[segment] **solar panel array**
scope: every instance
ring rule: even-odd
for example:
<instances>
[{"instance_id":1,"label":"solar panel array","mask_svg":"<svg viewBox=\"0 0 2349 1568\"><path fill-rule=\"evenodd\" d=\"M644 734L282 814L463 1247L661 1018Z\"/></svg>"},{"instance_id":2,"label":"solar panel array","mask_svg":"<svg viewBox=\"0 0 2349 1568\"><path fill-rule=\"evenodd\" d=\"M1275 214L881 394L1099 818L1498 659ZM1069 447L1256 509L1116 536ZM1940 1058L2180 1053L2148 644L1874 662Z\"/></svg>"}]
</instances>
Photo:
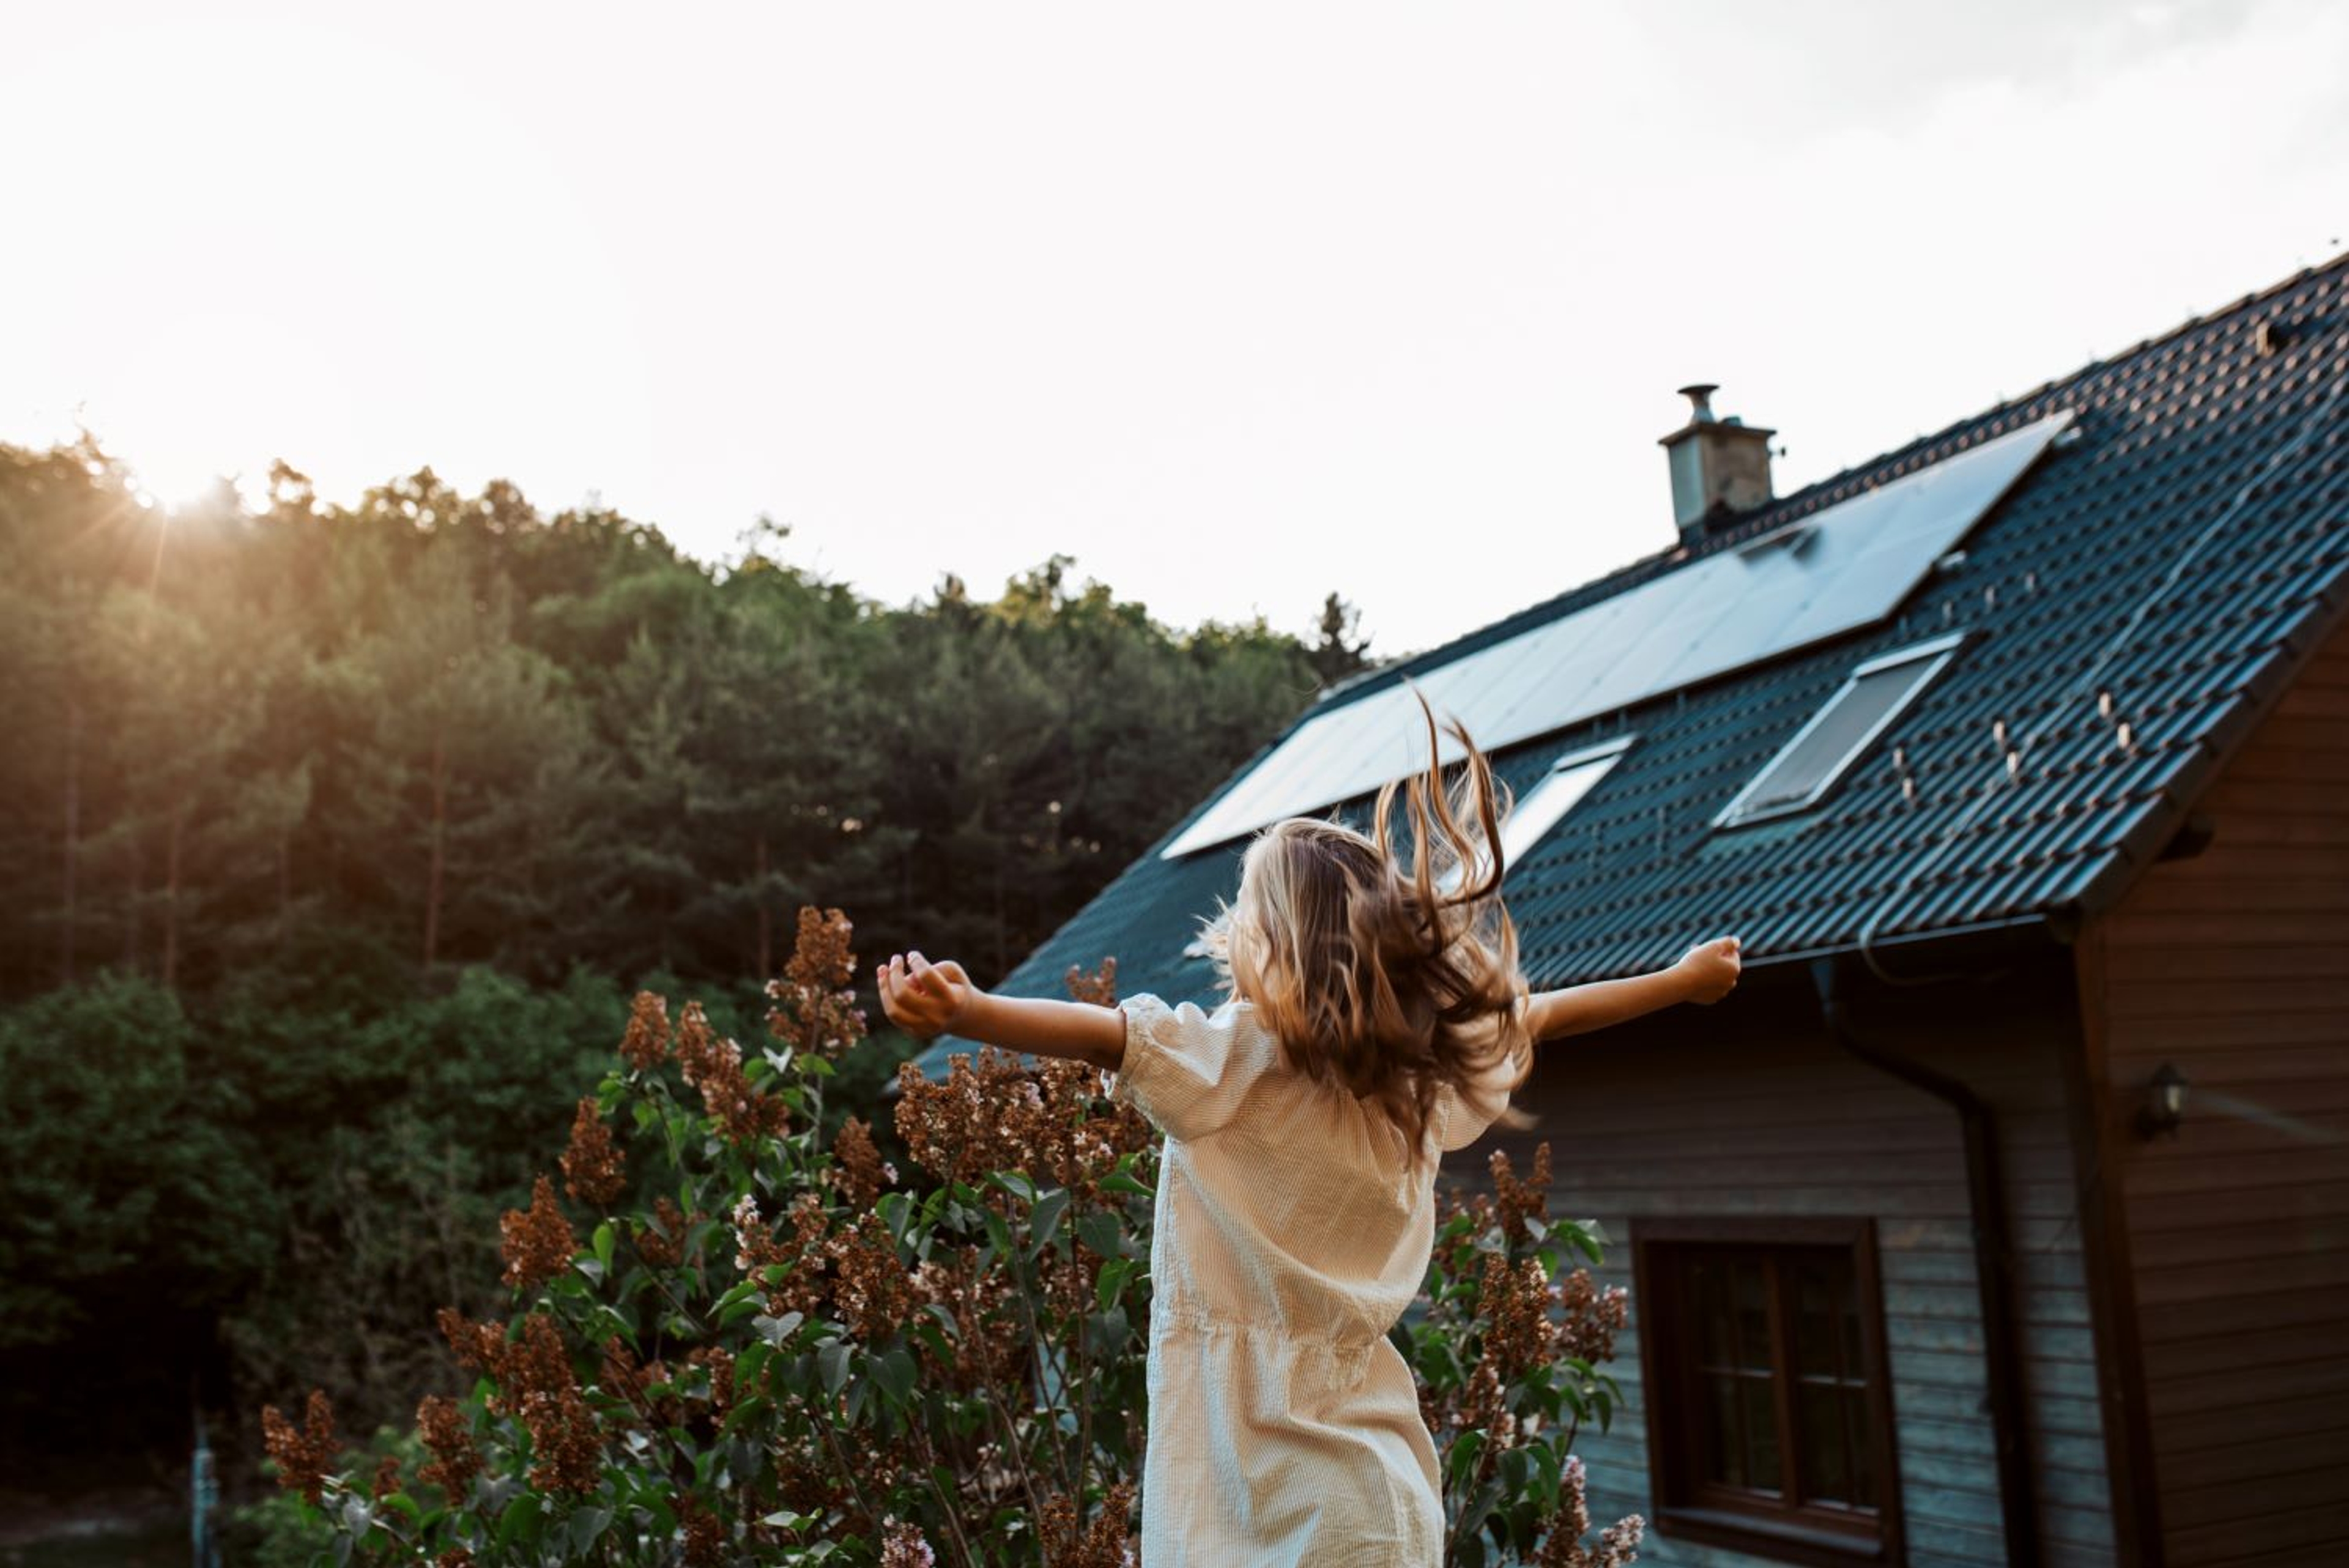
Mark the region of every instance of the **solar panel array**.
<instances>
[{"instance_id":1,"label":"solar panel array","mask_svg":"<svg viewBox=\"0 0 2349 1568\"><path fill-rule=\"evenodd\" d=\"M1482 748L1505 747L1867 626L1887 618L2007 491L2074 418L2067 408L1858 494L1795 524L1648 581L1417 676L1415 682L1439 713L1458 716ZM1409 687L1397 682L1309 718L1161 852L1171 859L1228 841L1286 816L1317 811L1370 792L1425 764L1424 726ZM1438 753L1448 763L1460 753L1447 735Z\"/></svg>"}]
</instances>

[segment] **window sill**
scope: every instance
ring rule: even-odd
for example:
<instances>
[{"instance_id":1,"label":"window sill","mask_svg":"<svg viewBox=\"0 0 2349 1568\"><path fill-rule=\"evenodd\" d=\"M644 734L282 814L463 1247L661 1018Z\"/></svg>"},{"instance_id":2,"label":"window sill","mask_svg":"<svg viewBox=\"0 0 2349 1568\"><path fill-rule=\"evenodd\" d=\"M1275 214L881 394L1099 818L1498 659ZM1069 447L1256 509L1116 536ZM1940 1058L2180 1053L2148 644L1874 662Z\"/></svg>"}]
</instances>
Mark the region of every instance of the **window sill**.
<instances>
[{"instance_id":1,"label":"window sill","mask_svg":"<svg viewBox=\"0 0 2349 1568\"><path fill-rule=\"evenodd\" d=\"M1812 1523L1796 1517L1775 1518L1733 1510L1682 1506L1657 1507L1654 1521L1659 1533L1669 1537L1735 1549L1784 1561L1812 1564L1898 1563L1900 1560L1878 1533Z\"/></svg>"}]
</instances>

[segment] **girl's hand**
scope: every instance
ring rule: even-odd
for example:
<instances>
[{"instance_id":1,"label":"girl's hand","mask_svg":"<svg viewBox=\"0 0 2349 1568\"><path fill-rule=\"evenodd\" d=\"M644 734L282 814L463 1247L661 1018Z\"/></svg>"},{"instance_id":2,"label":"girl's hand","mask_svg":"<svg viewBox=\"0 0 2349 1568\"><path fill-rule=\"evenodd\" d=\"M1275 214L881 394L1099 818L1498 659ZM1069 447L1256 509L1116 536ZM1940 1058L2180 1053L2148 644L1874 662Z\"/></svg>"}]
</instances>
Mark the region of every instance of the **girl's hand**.
<instances>
[{"instance_id":1,"label":"girl's hand","mask_svg":"<svg viewBox=\"0 0 2349 1568\"><path fill-rule=\"evenodd\" d=\"M893 956L887 964L876 968L882 1006L891 1022L909 1034L926 1042L941 1033L952 1033L970 1016L975 1001L982 994L957 961L947 960L932 965L917 951Z\"/></svg>"},{"instance_id":2,"label":"girl's hand","mask_svg":"<svg viewBox=\"0 0 2349 1568\"><path fill-rule=\"evenodd\" d=\"M1740 939L1730 935L1694 946L1674 965L1674 971L1682 978L1688 989L1688 1000L1708 1005L1726 995L1736 985L1741 971Z\"/></svg>"}]
</instances>

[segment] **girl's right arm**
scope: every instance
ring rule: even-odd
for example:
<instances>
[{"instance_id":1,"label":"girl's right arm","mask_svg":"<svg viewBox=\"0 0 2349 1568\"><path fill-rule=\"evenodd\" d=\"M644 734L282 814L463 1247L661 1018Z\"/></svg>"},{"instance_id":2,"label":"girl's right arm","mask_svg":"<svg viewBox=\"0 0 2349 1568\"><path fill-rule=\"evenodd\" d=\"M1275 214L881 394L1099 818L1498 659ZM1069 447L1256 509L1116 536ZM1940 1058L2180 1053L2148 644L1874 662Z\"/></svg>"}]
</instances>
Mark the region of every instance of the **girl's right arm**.
<instances>
[{"instance_id":1,"label":"girl's right arm","mask_svg":"<svg viewBox=\"0 0 2349 1568\"><path fill-rule=\"evenodd\" d=\"M931 964L917 951L894 956L888 964L875 967L884 1012L900 1027L923 1041L946 1033L1012 1050L1083 1061L1112 1071L1121 1069L1125 1049L1125 1020L1121 1010L1076 1002L995 996L976 986L954 960Z\"/></svg>"},{"instance_id":2,"label":"girl's right arm","mask_svg":"<svg viewBox=\"0 0 2349 1568\"><path fill-rule=\"evenodd\" d=\"M1684 1001L1710 1005L1735 986L1740 971L1739 939L1732 935L1697 945L1670 968L1638 976L1601 981L1533 994L1527 1007L1527 1030L1536 1041L1599 1030Z\"/></svg>"}]
</instances>

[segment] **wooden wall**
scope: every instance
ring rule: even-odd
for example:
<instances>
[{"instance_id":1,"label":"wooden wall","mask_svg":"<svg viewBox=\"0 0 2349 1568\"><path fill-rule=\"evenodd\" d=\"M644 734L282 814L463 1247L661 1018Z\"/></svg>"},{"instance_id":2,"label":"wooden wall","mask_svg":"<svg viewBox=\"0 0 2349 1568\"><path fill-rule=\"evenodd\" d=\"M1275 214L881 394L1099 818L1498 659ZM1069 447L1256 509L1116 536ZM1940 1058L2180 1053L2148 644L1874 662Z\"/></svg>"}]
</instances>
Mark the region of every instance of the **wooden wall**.
<instances>
[{"instance_id":1,"label":"wooden wall","mask_svg":"<svg viewBox=\"0 0 2349 1568\"><path fill-rule=\"evenodd\" d=\"M1799 984L1765 988L1752 981L1713 1009L1682 1008L1604 1033L1551 1042L1522 1103L1548 1124L1524 1135L1499 1130L1448 1160L1444 1180L1489 1188L1489 1154L1506 1147L1523 1174L1539 1140L1553 1146L1552 1213L1599 1219L1614 1241L1603 1279L1630 1287L1630 1219L1640 1215L1868 1214L1877 1220L1909 1563L1929 1566L2004 1562L1964 1171L1956 1114L1938 1101L1845 1055L1823 1032L1811 993ZM1996 984L1920 991L1892 1004L1898 1026L1871 1029L1871 1039L1962 1078L1999 1112L2023 1291L2022 1340L2046 1563L2082 1565L2116 1561L2061 1054L2078 1045L2069 958L2062 953ZM1636 1302L1613 1368L1630 1402L1610 1433L1587 1435L1578 1445L1591 1468L1594 1515L1603 1523L1627 1512L1651 1513ZM1651 1534L1642 1559L1661 1563L1721 1564L1758 1560ZM1887 1006L1870 1002L1860 1016L1883 1020Z\"/></svg>"},{"instance_id":2,"label":"wooden wall","mask_svg":"<svg viewBox=\"0 0 2349 1568\"><path fill-rule=\"evenodd\" d=\"M2168 1564L2349 1563L2349 624L2331 638L2199 803L2216 835L2199 857L2158 862L2081 944L2079 961L2093 1070L2106 1095L2101 1124L2126 1235L2118 1279L2133 1296L2162 1542ZM2143 1139L2132 1126L2147 1081L2168 1061L2192 1081L2185 1122L2175 1138Z\"/></svg>"}]
</instances>

